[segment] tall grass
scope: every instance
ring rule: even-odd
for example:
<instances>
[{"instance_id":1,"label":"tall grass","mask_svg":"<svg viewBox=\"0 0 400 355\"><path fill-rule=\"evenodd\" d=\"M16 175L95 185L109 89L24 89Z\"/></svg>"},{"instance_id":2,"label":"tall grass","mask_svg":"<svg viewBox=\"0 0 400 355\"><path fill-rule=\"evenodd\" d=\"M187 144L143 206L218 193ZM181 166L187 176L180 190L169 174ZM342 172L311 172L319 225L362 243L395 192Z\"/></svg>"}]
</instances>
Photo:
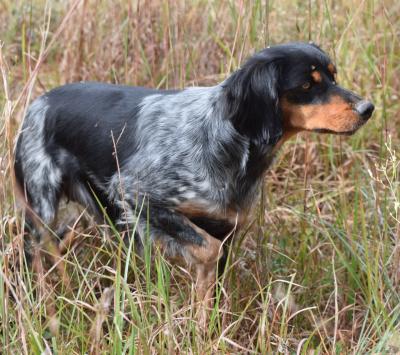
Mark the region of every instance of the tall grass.
<instances>
[{"instance_id":1,"label":"tall grass","mask_svg":"<svg viewBox=\"0 0 400 355\"><path fill-rule=\"evenodd\" d=\"M0 93L2 111L0 125L0 345L3 353L201 353L358 353L395 353L400 351L400 235L399 136L400 4L394 0L282 1L243 0L235 1L200 0L186 1L122 1L105 2L94 0L56 1L3 0L0 4L0 65L3 89ZM87 223L75 206L67 206L61 210L61 220L71 220L77 243L65 247L65 255L54 265L42 265L43 273L33 273L22 252L24 214L17 207L11 176L12 152L15 137L27 106L34 97L53 87L70 81L91 80L166 88L216 84L253 52L270 44L297 40L317 42L335 58L341 84L372 99L377 108L373 119L352 138L316 135L300 135L285 145L265 179L262 195L249 226L235 236L226 270L219 284L215 306L206 332L200 328L194 316L195 295L190 274L183 266L169 264L158 250L147 249L142 259L108 227ZM65 269L70 285L60 275L60 265Z\"/></svg>"}]
</instances>

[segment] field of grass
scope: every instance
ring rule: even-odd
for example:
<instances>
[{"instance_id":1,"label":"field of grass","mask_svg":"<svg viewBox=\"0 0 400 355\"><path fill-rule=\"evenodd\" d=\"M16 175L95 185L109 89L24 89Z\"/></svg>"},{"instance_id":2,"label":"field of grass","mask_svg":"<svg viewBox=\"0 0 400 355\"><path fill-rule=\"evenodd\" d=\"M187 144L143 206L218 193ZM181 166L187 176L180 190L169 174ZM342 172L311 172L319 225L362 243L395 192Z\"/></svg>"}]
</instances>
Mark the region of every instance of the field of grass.
<instances>
[{"instance_id":1,"label":"field of grass","mask_svg":"<svg viewBox=\"0 0 400 355\"><path fill-rule=\"evenodd\" d=\"M130 1L70 0L1 0L0 5L0 138L0 354L82 354L86 353L141 354L191 353L198 354L317 354L389 354L400 353L400 133L400 2L393 0L314 0L310 1L266 0L221 1L217 0L134 0ZM17 205L11 177L12 152L15 137L27 106L36 96L53 87L67 82L85 80L169 88L197 85L213 85L237 68L248 55L270 44L298 40L316 42L334 58L339 71L338 80L341 85L372 99L376 107L373 119L352 137L302 134L286 143L265 179L265 183L249 227L235 235L227 269L219 283L216 302L206 332L200 328L194 316L195 293L190 273L182 267L170 264L156 251L147 250L143 259L136 256L117 236L109 237L104 227L80 222L80 210L68 207L62 213L62 218L77 221L75 231L79 239L55 265L43 264L43 273L33 273L22 252L24 215ZM69 277L70 285L62 276L61 267Z\"/></svg>"}]
</instances>

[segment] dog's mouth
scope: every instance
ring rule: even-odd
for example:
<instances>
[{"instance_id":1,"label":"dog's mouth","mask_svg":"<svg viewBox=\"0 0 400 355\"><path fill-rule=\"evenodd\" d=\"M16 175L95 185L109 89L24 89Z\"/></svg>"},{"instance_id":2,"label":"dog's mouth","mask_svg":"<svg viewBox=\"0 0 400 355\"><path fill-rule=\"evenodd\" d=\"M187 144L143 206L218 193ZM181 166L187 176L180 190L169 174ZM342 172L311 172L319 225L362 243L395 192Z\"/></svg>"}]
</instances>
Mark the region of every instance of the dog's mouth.
<instances>
[{"instance_id":1,"label":"dog's mouth","mask_svg":"<svg viewBox=\"0 0 400 355\"><path fill-rule=\"evenodd\" d=\"M356 129L355 129L348 131L341 131L339 132L328 129L314 129L313 131L318 133L327 134L341 135L350 136L354 134L358 129L357 127Z\"/></svg>"},{"instance_id":2,"label":"dog's mouth","mask_svg":"<svg viewBox=\"0 0 400 355\"><path fill-rule=\"evenodd\" d=\"M323 128L319 129L319 128L312 130L315 132L325 134L330 134L339 135L350 136L354 134L360 128L367 122L363 121L360 121L350 129L345 131L336 131L328 129Z\"/></svg>"}]
</instances>

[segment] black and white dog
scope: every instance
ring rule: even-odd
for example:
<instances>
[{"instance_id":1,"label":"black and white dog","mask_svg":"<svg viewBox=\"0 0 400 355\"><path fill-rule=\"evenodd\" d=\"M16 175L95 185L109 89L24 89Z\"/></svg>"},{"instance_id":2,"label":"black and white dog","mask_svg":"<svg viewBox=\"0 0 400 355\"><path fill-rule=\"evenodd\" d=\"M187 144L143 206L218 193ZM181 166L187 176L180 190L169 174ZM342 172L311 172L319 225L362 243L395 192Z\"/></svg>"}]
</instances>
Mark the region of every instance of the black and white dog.
<instances>
[{"instance_id":1,"label":"black and white dog","mask_svg":"<svg viewBox=\"0 0 400 355\"><path fill-rule=\"evenodd\" d=\"M203 299L208 297L215 275L216 264L221 255L221 242L235 227L243 224L260 185L278 147L293 134L303 130L344 134L352 134L370 118L375 106L339 86L335 82L336 69L327 55L314 44L292 43L267 48L254 55L246 63L223 82L213 87L194 87L181 90L161 90L96 83L75 83L56 88L36 99L29 108L17 142L15 156L15 175L26 201L30 218L52 227L56 218L59 201L64 197L79 202L93 214L102 217L104 210L122 231L137 225L135 237L139 245L147 237L161 245L168 255L180 256L196 267L199 297ZM142 205L148 213L137 213Z\"/></svg>"}]
</instances>

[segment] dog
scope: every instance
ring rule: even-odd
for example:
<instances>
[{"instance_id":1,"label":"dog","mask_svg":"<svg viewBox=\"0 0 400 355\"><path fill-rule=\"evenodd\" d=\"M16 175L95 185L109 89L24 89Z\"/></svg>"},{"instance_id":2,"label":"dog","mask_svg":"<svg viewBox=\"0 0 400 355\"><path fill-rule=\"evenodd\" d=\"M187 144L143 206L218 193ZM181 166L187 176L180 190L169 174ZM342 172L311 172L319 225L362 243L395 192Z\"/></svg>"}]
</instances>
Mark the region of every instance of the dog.
<instances>
[{"instance_id":1,"label":"dog","mask_svg":"<svg viewBox=\"0 0 400 355\"><path fill-rule=\"evenodd\" d=\"M161 247L169 257L180 257L196 269L197 296L203 301L211 298L218 262L224 259L223 241L236 229L244 225L265 173L270 166L279 147L294 134L304 131L350 135L367 122L375 109L372 103L341 87L336 82L336 68L326 53L313 43L290 43L266 48L251 57L223 82L211 87L192 87L181 90L164 90L97 83L74 83L55 88L33 101L26 115L16 144L14 169L17 183L24 195L29 219L39 221L41 225L54 226L60 199L65 198L78 202L100 220L106 215L119 230L135 240L138 250L147 239Z\"/></svg>"}]
</instances>

